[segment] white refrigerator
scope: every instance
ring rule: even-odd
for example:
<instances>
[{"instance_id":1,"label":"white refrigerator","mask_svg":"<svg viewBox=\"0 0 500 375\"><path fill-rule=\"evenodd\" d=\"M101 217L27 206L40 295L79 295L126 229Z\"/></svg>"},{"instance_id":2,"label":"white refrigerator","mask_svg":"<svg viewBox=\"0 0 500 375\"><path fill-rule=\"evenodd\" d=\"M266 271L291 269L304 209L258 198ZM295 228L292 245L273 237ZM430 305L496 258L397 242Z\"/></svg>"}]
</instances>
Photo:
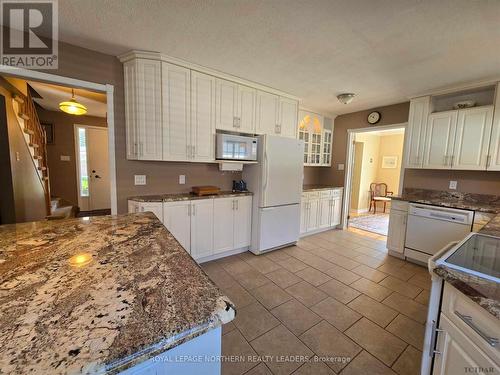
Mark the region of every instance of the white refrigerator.
<instances>
[{"instance_id":1,"label":"white refrigerator","mask_svg":"<svg viewBox=\"0 0 500 375\"><path fill-rule=\"evenodd\" d=\"M248 189L254 193L252 219L252 240L250 249L253 253L258 254L280 248L297 242L300 231L300 203L303 179L303 163L304 141L283 137L265 135L259 137L258 152L258 164L245 165L243 172L243 178L247 183Z\"/></svg>"}]
</instances>

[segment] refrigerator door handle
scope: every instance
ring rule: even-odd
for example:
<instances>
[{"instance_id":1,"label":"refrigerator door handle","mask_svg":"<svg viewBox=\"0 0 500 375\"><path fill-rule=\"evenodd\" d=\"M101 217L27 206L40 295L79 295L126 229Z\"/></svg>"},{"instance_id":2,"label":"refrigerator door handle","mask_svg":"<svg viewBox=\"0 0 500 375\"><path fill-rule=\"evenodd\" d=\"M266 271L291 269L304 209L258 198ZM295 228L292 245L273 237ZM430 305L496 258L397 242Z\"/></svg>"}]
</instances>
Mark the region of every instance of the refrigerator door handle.
<instances>
[{"instance_id":1,"label":"refrigerator door handle","mask_svg":"<svg viewBox=\"0 0 500 375\"><path fill-rule=\"evenodd\" d=\"M264 153L264 169L265 167L264 176L265 180L264 178L263 190L265 190L267 188L268 180L268 172L269 174L268 166L268 162L267 153Z\"/></svg>"}]
</instances>

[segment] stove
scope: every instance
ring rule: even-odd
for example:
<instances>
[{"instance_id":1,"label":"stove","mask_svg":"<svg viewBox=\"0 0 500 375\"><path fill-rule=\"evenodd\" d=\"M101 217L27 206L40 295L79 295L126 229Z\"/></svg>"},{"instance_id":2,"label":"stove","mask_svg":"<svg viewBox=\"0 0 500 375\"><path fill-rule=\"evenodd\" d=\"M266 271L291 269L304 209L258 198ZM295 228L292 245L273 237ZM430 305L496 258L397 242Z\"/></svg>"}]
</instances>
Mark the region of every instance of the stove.
<instances>
[{"instance_id":1,"label":"stove","mask_svg":"<svg viewBox=\"0 0 500 375\"><path fill-rule=\"evenodd\" d=\"M436 262L436 265L442 264L454 269L473 275L493 281L500 282L500 238L477 233L471 233L462 241L455 246Z\"/></svg>"}]
</instances>

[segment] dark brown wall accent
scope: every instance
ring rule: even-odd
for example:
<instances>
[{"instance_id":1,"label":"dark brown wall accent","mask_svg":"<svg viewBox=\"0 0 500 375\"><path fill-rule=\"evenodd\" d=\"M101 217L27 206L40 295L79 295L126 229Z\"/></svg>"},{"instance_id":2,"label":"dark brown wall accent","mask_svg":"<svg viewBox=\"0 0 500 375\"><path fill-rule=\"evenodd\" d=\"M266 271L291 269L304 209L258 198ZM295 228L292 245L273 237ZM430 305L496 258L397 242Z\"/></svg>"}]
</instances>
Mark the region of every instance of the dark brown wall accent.
<instances>
[{"instance_id":1,"label":"dark brown wall accent","mask_svg":"<svg viewBox=\"0 0 500 375\"><path fill-rule=\"evenodd\" d=\"M321 168L320 177L321 184L330 184L334 186L344 186L344 174L345 170L340 171L336 168L338 164L345 164L347 145L347 130L368 127L371 125L367 122L367 117L369 113L375 110L381 113L381 120L375 126L403 123L408 121L409 107L409 102L401 103L352 113L341 115L335 118L334 123L333 143L332 164L331 168Z\"/></svg>"},{"instance_id":2,"label":"dark brown wall accent","mask_svg":"<svg viewBox=\"0 0 500 375\"><path fill-rule=\"evenodd\" d=\"M59 61L57 70L47 70L48 73L104 84L110 84L114 86L114 111L116 154L116 165L118 208L118 213L125 213L127 209L127 198L135 195L165 193L169 192L188 191L192 185L207 184L219 185L223 190L232 187L232 179L241 179L241 173L224 173L219 171L216 164L181 163L163 162L130 161L126 159L124 96L124 87L123 66L116 57L60 42L59 47ZM134 174L147 174L147 186L134 186ZM178 185L178 174L186 174L186 185Z\"/></svg>"},{"instance_id":3,"label":"dark brown wall accent","mask_svg":"<svg viewBox=\"0 0 500 375\"><path fill-rule=\"evenodd\" d=\"M321 171L327 167L304 167L304 173L303 184L306 185L320 184Z\"/></svg>"},{"instance_id":4,"label":"dark brown wall accent","mask_svg":"<svg viewBox=\"0 0 500 375\"><path fill-rule=\"evenodd\" d=\"M76 159L74 140L74 124L107 127L106 120L107 119L93 116L78 116L70 115L60 111L58 112L39 109L38 114L39 118L42 123L51 123L54 127L54 144L47 145L48 161L50 177L51 196L60 197L76 206L78 205L78 199ZM70 156L71 161L60 161L61 155Z\"/></svg>"},{"instance_id":5,"label":"dark brown wall accent","mask_svg":"<svg viewBox=\"0 0 500 375\"><path fill-rule=\"evenodd\" d=\"M457 191L467 193L485 194L500 195L500 172L470 171L444 170L405 169L404 187L419 188L435 190L454 191L449 189L449 181L453 180L457 181Z\"/></svg>"},{"instance_id":6,"label":"dark brown wall accent","mask_svg":"<svg viewBox=\"0 0 500 375\"><path fill-rule=\"evenodd\" d=\"M11 212L9 217L5 216L5 222L2 215L2 224L8 222L23 222L36 221L44 219L46 215L44 190L40 180L28 148L24 139L24 135L16 119L12 105L12 96L7 90L1 87L0 94L5 97L5 103L9 149L10 166L2 161L2 165L10 167L11 179L11 186L15 216L15 221ZM2 181L2 189L7 188L5 181ZM9 208L12 210L12 203Z\"/></svg>"}]
</instances>

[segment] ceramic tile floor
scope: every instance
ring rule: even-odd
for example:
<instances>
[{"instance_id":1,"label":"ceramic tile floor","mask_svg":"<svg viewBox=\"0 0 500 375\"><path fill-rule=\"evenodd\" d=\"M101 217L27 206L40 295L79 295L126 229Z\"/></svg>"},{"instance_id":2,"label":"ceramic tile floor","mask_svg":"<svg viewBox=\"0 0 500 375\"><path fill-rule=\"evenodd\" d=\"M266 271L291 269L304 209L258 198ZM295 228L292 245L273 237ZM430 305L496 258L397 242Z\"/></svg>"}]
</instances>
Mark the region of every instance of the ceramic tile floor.
<instances>
[{"instance_id":1,"label":"ceramic tile floor","mask_svg":"<svg viewBox=\"0 0 500 375\"><path fill-rule=\"evenodd\" d=\"M223 327L222 350L225 356L243 356L222 364L222 375L243 374L396 374L404 375L419 374L420 362L430 285L430 276L426 268L388 256L385 249L385 237L354 230L332 230L301 239L297 245L258 256L245 253L203 264L202 268L236 305L237 311L236 319ZM303 356L329 358L328 362L303 361Z\"/></svg>"}]
</instances>

